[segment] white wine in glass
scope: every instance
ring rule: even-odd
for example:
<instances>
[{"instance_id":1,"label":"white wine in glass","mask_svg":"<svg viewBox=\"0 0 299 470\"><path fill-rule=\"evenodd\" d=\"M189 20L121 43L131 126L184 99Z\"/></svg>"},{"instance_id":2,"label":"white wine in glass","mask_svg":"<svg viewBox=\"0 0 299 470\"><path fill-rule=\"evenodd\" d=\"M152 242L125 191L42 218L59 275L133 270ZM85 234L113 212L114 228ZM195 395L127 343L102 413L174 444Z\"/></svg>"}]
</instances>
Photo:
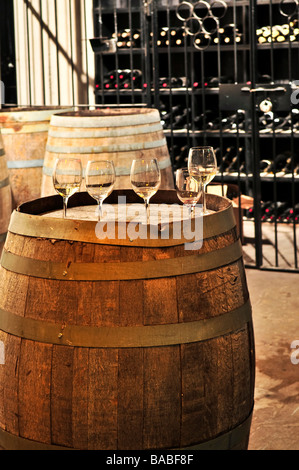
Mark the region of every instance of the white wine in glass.
<instances>
[{"instance_id":1,"label":"white wine in glass","mask_svg":"<svg viewBox=\"0 0 299 470\"><path fill-rule=\"evenodd\" d=\"M176 171L176 189L177 195L180 201L189 208L190 216L193 216L195 206L199 200L201 196L202 192L202 184L199 180L192 177L189 172L188 168L181 168Z\"/></svg>"},{"instance_id":2,"label":"white wine in glass","mask_svg":"<svg viewBox=\"0 0 299 470\"><path fill-rule=\"evenodd\" d=\"M149 223L149 202L151 198L158 190L161 184L161 175L157 160L158 159L149 159L141 158L139 159L133 160L131 168L131 181L132 187L135 193L144 200L146 210L147 218L147 223Z\"/></svg>"},{"instance_id":3,"label":"white wine in glass","mask_svg":"<svg viewBox=\"0 0 299 470\"><path fill-rule=\"evenodd\" d=\"M194 147L190 149L188 159L188 169L191 176L199 181L203 186L203 213L208 214L209 212L206 207L206 186L213 180L217 173L217 161L215 153L213 147L209 146L203 146L201 147Z\"/></svg>"},{"instance_id":4,"label":"white wine in glass","mask_svg":"<svg viewBox=\"0 0 299 470\"><path fill-rule=\"evenodd\" d=\"M82 181L82 164L80 159L62 157L57 159L54 166L53 177L53 184L55 189L58 194L62 196L63 200L63 217L66 218L67 214L67 207L69 198L81 189L80 188Z\"/></svg>"},{"instance_id":5,"label":"white wine in glass","mask_svg":"<svg viewBox=\"0 0 299 470\"><path fill-rule=\"evenodd\" d=\"M85 183L87 192L96 200L98 204L99 212L98 220L100 221L102 217L102 206L104 201L113 191L116 179L116 174L114 165L112 161L99 160L97 161L89 161L87 165L86 172Z\"/></svg>"}]
</instances>

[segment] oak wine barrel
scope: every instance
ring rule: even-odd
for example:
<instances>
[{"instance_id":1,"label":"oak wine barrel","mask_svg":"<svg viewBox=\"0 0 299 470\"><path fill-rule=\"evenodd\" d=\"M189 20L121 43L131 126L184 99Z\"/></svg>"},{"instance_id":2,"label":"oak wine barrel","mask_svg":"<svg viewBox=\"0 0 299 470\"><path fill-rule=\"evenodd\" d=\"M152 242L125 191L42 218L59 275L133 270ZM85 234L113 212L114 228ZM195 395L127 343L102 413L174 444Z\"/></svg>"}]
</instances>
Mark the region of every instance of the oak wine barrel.
<instances>
[{"instance_id":1,"label":"oak wine barrel","mask_svg":"<svg viewBox=\"0 0 299 470\"><path fill-rule=\"evenodd\" d=\"M5 155L1 133L0 129L0 255L2 250L5 240L10 219L12 210L12 203L10 183Z\"/></svg>"},{"instance_id":2,"label":"oak wine barrel","mask_svg":"<svg viewBox=\"0 0 299 470\"><path fill-rule=\"evenodd\" d=\"M56 194L53 187L52 178L53 170L56 159L61 156L76 158L81 158L84 173L88 162L97 159L112 160L115 166L117 179L114 189L131 189L130 172L132 160L141 157L157 158L161 171L161 189L173 189L174 185L172 168L168 149L161 122L159 111L155 109L143 108L118 108L97 109L93 111L81 109L80 111L59 114L52 117L51 121L44 162L42 188L42 197ZM85 191L84 181L80 191Z\"/></svg>"},{"instance_id":3,"label":"oak wine barrel","mask_svg":"<svg viewBox=\"0 0 299 470\"><path fill-rule=\"evenodd\" d=\"M129 221L122 221L125 235L120 237L121 218L116 224L117 229L115 238L99 238L98 229L107 226L105 219L97 225L94 201L86 192L74 195L70 200L69 218L62 220L62 199L56 195L23 204L12 216L5 248L2 254L0 272L0 341L4 344L6 361L0 368L0 443L4 449L80 449L84 450L203 449L247 449L253 406L255 371L254 339L251 306L242 257L242 247L236 233L236 227L231 201L214 195L207 195L207 207L215 212L203 217L203 246L196 250L186 250L186 236L174 237L175 224L183 224L183 218L160 225L158 237L132 238L128 230ZM112 207L119 209L119 195L126 196L127 205L140 204L140 200L131 190L113 191L106 201ZM161 203L172 206L179 204L175 191L160 190L152 199L151 211ZM169 236L163 236L165 227L169 228Z\"/></svg>"},{"instance_id":4,"label":"oak wine barrel","mask_svg":"<svg viewBox=\"0 0 299 470\"><path fill-rule=\"evenodd\" d=\"M71 109L64 107L42 107L34 106L32 107L18 107L8 108L0 110L0 126L2 133L4 146L6 154L12 192L14 208L26 201L41 197L42 170L51 116L55 113L57 113Z\"/></svg>"}]
</instances>

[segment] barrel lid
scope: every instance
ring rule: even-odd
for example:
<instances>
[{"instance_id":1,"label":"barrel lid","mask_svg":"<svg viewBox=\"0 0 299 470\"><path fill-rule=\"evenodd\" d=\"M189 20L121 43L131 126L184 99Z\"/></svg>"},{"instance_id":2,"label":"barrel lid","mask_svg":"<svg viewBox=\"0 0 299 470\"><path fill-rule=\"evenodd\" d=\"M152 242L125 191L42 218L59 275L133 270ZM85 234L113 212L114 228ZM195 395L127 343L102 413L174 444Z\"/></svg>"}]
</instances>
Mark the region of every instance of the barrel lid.
<instances>
[{"instance_id":1,"label":"barrel lid","mask_svg":"<svg viewBox=\"0 0 299 470\"><path fill-rule=\"evenodd\" d=\"M145 225L146 237L132 237L132 232L127 230L129 222L116 222L117 231L113 230L114 226L109 226L105 220L99 223L96 219L92 220L69 219L62 219L62 198L57 195L39 199L22 204L12 215L9 228L9 232L25 236L58 240L78 241L96 244L127 246L161 247L176 246L213 237L232 230L236 226L231 201L223 197L207 194L207 206L215 212L206 216L196 216L191 222L189 233L193 234L193 239L183 235L185 231L181 228L183 221L181 220L158 225L155 231L151 225ZM141 204L141 199L131 190L115 190L106 200L104 204L115 205L125 200L127 204ZM160 190L151 200L151 204L174 205L181 205L174 190ZM81 208L85 206L96 206L95 202L85 191L74 195L69 201L69 208ZM200 236L197 229L203 227ZM105 238L98 233L107 234ZM114 234L121 233L121 237ZM178 232L181 236L177 237ZM199 225L201 220L203 224Z\"/></svg>"},{"instance_id":2,"label":"barrel lid","mask_svg":"<svg viewBox=\"0 0 299 470\"><path fill-rule=\"evenodd\" d=\"M64 112L53 115L51 119L51 126L58 127L71 127L86 128L109 127L120 127L161 122L159 111L153 108L140 108L136 107L126 108L120 107L118 108L108 108L92 110L87 110L81 109L76 111Z\"/></svg>"}]
</instances>

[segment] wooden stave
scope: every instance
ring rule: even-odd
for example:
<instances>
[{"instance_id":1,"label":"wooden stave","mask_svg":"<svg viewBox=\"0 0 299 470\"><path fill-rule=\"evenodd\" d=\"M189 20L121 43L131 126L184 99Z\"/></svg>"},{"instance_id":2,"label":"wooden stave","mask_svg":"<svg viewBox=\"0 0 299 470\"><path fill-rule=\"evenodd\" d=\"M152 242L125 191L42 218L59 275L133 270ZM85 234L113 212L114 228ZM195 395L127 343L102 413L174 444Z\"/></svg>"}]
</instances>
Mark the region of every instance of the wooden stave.
<instances>
[{"instance_id":1,"label":"wooden stave","mask_svg":"<svg viewBox=\"0 0 299 470\"><path fill-rule=\"evenodd\" d=\"M12 204L11 191L8 171L7 168L5 153L2 139L1 130L0 131L0 255L4 245L11 215L12 209Z\"/></svg>"}]
</instances>

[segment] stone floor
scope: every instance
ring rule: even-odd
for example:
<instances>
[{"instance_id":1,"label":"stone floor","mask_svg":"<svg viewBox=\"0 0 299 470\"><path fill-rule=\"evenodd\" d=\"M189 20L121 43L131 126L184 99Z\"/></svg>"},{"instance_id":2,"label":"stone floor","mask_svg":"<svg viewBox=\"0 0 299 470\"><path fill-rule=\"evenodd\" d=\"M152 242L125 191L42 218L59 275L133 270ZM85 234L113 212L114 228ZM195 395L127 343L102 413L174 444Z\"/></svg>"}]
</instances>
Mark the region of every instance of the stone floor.
<instances>
[{"instance_id":1,"label":"stone floor","mask_svg":"<svg viewBox=\"0 0 299 470\"><path fill-rule=\"evenodd\" d=\"M255 405L249 445L249 450L299 450L299 294L299 273L293 273L266 271L247 269L246 273L253 311L253 318L255 333L256 361L256 372ZM298 349L292 349L291 344L298 340Z\"/></svg>"}]
</instances>

